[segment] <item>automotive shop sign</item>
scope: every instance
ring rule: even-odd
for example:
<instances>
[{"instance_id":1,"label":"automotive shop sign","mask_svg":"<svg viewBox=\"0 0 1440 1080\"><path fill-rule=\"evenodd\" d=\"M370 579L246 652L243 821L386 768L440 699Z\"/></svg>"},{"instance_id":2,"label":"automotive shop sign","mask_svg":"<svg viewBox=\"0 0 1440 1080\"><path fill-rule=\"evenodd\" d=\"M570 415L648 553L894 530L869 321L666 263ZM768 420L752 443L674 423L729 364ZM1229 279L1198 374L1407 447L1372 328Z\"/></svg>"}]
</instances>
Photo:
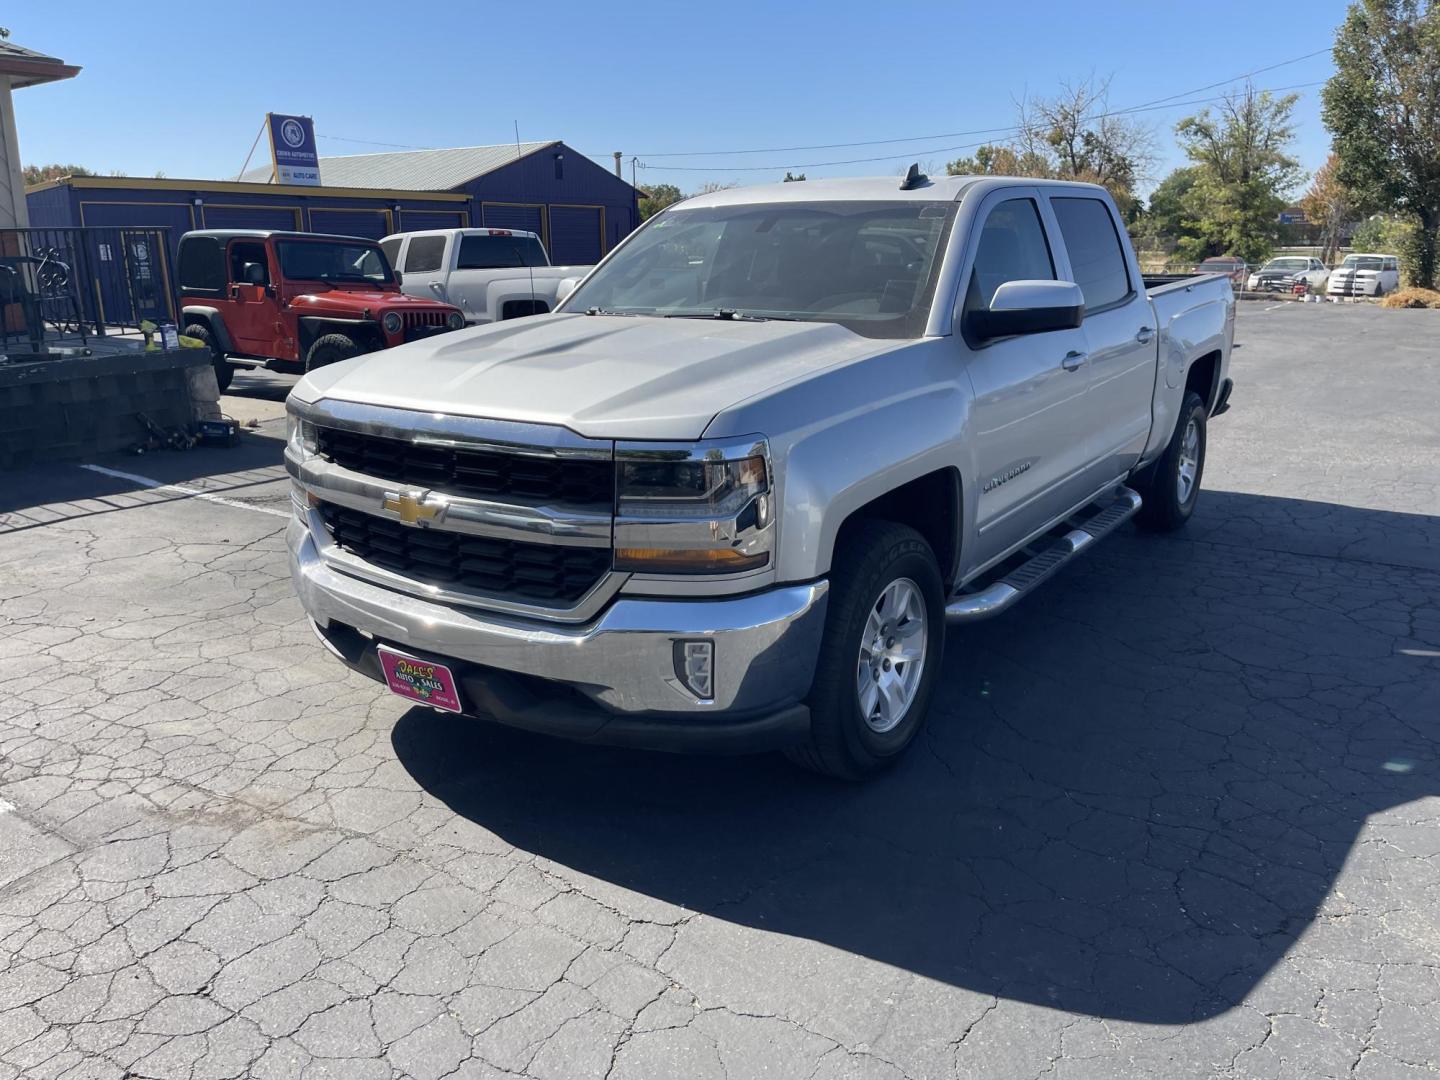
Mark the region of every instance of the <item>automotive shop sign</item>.
<instances>
[{"instance_id":1,"label":"automotive shop sign","mask_svg":"<svg viewBox=\"0 0 1440 1080\"><path fill-rule=\"evenodd\" d=\"M267 119L270 136L275 179L277 183L285 184L319 186L321 179L312 117L267 113Z\"/></svg>"}]
</instances>

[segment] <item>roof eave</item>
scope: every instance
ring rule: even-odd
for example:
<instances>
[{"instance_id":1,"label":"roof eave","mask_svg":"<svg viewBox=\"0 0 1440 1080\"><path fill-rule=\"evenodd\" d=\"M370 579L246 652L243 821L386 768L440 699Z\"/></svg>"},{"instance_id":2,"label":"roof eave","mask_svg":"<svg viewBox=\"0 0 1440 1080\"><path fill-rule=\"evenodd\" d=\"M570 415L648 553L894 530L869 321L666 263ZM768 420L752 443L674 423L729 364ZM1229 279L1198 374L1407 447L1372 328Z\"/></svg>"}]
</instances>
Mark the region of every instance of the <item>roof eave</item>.
<instances>
[{"instance_id":1,"label":"roof eave","mask_svg":"<svg viewBox=\"0 0 1440 1080\"><path fill-rule=\"evenodd\" d=\"M0 58L0 75L9 75L11 89L58 81L75 77L82 69L77 65L69 65L59 61L32 61L12 56Z\"/></svg>"}]
</instances>

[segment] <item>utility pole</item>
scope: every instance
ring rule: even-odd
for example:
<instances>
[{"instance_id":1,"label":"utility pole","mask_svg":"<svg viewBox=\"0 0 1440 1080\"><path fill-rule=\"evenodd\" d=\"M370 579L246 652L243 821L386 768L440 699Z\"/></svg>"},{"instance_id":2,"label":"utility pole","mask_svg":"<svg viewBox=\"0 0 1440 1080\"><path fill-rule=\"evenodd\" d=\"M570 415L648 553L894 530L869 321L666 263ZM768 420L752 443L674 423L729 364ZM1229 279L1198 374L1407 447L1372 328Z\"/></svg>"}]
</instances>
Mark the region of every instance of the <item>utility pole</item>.
<instances>
[{"instance_id":1,"label":"utility pole","mask_svg":"<svg viewBox=\"0 0 1440 1080\"><path fill-rule=\"evenodd\" d=\"M632 187L638 187L638 184L636 180L636 167L637 157L632 156L631 161Z\"/></svg>"}]
</instances>

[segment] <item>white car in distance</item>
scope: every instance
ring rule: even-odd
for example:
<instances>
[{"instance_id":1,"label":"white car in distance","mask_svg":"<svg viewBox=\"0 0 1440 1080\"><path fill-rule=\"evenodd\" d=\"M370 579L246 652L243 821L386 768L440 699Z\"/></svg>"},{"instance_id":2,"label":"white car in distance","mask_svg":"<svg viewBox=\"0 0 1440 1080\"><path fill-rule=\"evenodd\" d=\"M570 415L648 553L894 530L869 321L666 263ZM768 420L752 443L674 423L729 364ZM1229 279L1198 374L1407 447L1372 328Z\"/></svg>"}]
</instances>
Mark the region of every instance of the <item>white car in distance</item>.
<instances>
[{"instance_id":1,"label":"white car in distance","mask_svg":"<svg viewBox=\"0 0 1440 1080\"><path fill-rule=\"evenodd\" d=\"M1393 254L1365 253L1353 253L1346 256L1342 263L1331 272L1326 293L1331 297L1380 297L1399 288L1398 256Z\"/></svg>"},{"instance_id":2,"label":"white car in distance","mask_svg":"<svg viewBox=\"0 0 1440 1080\"><path fill-rule=\"evenodd\" d=\"M1308 287L1320 292L1326 286L1330 271L1318 258L1299 256L1280 256L1269 260L1247 277L1246 288L1250 291L1274 291L1291 292L1297 284L1303 283Z\"/></svg>"}]
</instances>

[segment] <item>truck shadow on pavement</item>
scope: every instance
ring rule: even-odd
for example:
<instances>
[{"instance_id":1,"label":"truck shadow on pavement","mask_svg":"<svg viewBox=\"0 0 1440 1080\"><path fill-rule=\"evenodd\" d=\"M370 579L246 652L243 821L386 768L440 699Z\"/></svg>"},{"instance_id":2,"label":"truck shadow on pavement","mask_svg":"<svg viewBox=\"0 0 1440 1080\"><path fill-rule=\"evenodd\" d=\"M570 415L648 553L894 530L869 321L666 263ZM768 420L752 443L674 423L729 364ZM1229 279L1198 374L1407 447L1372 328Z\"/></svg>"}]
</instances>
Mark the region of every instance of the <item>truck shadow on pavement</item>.
<instances>
[{"instance_id":1,"label":"truck shadow on pavement","mask_svg":"<svg viewBox=\"0 0 1440 1080\"><path fill-rule=\"evenodd\" d=\"M1399 898L1401 883L1427 870L1411 801L1437 793L1440 684L1440 518L1209 491L1199 519L1179 537L1118 536L1009 615L950 636L936 709L921 743L897 769L865 786L841 786L793 770L778 758L698 759L575 746L418 709L403 715L392 736L398 756L417 781L455 811L520 848L580 873L738 925L815 941L966 989L1098 1017L1171 1024L1212 1017L1239 1004L1286 955L1343 956L1385 919L1377 956L1432 955L1434 916Z\"/></svg>"}]
</instances>

